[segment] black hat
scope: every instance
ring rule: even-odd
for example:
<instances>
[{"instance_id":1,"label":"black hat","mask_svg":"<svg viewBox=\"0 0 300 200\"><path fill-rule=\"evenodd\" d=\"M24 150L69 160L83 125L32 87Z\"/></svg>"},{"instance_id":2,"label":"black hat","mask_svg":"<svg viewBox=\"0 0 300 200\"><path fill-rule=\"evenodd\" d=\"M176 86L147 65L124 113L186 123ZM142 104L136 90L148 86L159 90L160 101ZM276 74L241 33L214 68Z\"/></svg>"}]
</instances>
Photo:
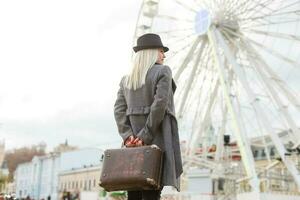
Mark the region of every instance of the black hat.
<instances>
[{"instance_id":1,"label":"black hat","mask_svg":"<svg viewBox=\"0 0 300 200\"><path fill-rule=\"evenodd\" d=\"M164 47L161 40L160 36L156 34L150 33L148 33L141 36L137 39L137 46L133 47L133 50L136 52L140 50L147 49L159 48L163 48L164 52L166 52L170 49L168 47Z\"/></svg>"}]
</instances>

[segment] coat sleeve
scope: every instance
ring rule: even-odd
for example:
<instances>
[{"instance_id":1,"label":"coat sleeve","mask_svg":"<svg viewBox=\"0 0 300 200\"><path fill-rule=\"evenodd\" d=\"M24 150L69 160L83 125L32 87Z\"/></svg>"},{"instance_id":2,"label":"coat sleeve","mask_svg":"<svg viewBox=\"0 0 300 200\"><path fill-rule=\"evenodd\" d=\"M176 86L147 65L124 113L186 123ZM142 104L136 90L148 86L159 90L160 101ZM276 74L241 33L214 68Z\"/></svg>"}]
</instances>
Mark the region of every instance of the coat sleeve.
<instances>
[{"instance_id":1,"label":"coat sleeve","mask_svg":"<svg viewBox=\"0 0 300 200\"><path fill-rule=\"evenodd\" d=\"M124 142L129 136L133 135L133 132L130 123L129 119L126 115L127 104L124 95L124 90L122 84L123 77L120 83L120 87L117 94L117 98L115 103L114 106L114 115L115 119L118 129L118 131Z\"/></svg>"},{"instance_id":2,"label":"coat sleeve","mask_svg":"<svg viewBox=\"0 0 300 200\"><path fill-rule=\"evenodd\" d=\"M165 66L160 72L156 85L156 91L154 96L154 100L150 108L150 112L147 118L145 125L139 132L136 136L143 140L145 144L151 144L156 132L158 131L164 118L168 103L170 95L168 94L171 92L172 88L172 73L171 69L167 66Z\"/></svg>"}]
</instances>

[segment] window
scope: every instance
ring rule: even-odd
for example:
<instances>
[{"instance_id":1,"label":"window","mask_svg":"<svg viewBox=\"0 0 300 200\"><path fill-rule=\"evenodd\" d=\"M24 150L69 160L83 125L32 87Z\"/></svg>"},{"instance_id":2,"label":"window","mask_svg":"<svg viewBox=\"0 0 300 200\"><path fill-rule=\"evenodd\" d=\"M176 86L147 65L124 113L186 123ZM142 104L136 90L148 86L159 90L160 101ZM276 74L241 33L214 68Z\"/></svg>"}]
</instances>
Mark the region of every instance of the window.
<instances>
[{"instance_id":1,"label":"window","mask_svg":"<svg viewBox=\"0 0 300 200\"><path fill-rule=\"evenodd\" d=\"M89 185L88 190L91 190L91 180L89 180Z\"/></svg>"},{"instance_id":2,"label":"window","mask_svg":"<svg viewBox=\"0 0 300 200\"><path fill-rule=\"evenodd\" d=\"M255 150L253 154L253 155L255 159L258 155L258 150Z\"/></svg>"},{"instance_id":3,"label":"window","mask_svg":"<svg viewBox=\"0 0 300 200\"><path fill-rule=\"evenodd\" d=\"M96 179L94 179L94 184L93 184L95 188L96 186Z\"/></svg>"},{"instance_id":4,"label":"window","mask_svg":"<svg viewBox=\"0 0 300 200\"><path fill-rule=\"evenodd\" d=\"M84 190L87 190L87 180L85 180L84 183Z\"/></svg>"},{"instance_id":5,"label":"window","mask_svg":"<svg viewBox=\"0 0 300 200\"><path fill-rule=\"evenodd\" d=\"M275 148L273 146L270 151L270 155L273 156L275 156Z\"/></svg>"},{"instance_id":6,"label":"window","mask_svg":"<svg viewBox=\"0 0 300 200\"><path fill-rule=\"evenodd\" d=\"M263 149L261 155L263 157L265 157L266 156L265 149Z\"/></svg>"}]
</instances>

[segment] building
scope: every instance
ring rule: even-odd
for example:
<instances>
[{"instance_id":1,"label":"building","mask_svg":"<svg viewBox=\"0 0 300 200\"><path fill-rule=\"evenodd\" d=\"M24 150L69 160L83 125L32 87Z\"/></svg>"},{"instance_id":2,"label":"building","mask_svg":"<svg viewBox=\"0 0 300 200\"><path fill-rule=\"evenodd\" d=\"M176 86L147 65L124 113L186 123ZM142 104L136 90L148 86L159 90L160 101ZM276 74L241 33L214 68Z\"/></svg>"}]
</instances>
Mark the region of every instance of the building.
<instances>
[{"instance_id":1,"label":"building","mask_svg":"<svg viewBox=\"0 0 300 200\"><path fill-rule=\"evenodd\" d=\"M28 195L33 195L31 194L31 190L32 168L32 163L30 162L26 162L28 163L24 163L18 166L15 172L16 182L16 195L18 198L22 198L27 196Z\"/></svg>"},{"instance_id":2,"label":"building","mask_svg":"<svg viewBox=\"0 0 300 200\"><path fill-rule=\"evenodd\" d=\"M60 196L62 196L64 192L68 192L73 195L78 195L79 197L82 192L92 192L96 194L97 197L100 191L100 187L98 185L99 180L101 171L101 165L97 165L95 166L91 165L89 166L85 166L81 168L73 169L60 172L59 177L59 188Z\"/></svg>"},{"instance_id":3,"label":"building","mask_svg":"<svg viewBox=\"0 0 300 200\"><path fill-rule=\"evenodd\" d=\"M15 173L16 181L16 194L17 198L24 198L29 196L35 199L40 199L44 198L45 199L49 196L54 199L58 198L57 197L57 184L58 172L60 168L60 154L50 154L43 156L35 156L31 162L24 163L19 165L18 166Z\"/></svg>"},{"instance_id":4,"label":"building","mask_svg":"<svg viewBox=\"0 0 300 200\"><path fill-rule=\"evenodd\" d=\"M98 193L99 189L97 181L100 177L100 172L102 164L101 157L104 151L94 148L88 148L62 153L61 156L61 161L62 159L61 167L59 175L59 193L61 196L64 191L69 192L74 195L79 194L84 191L88 191Z\"/></svg>"},{"instance_id":5,"label":"building","mask_svg":"<svg viewBox=\"0 0 300 200\"><path fill-rule=\"evenodd\" d=\"M60 190L59 185L59 175L61 172L66 173L75 169L79 169L94 166L98 166L102 163L100 161L102 153L101 149L93 148L88 148L67 152L61 152L51 153L47 155L43 156L36 156L29 162L18 165L15 173L16 189L16 198L24 198L28 196L35 199L46 199L50 197L55 200L59 198L59 194ZM87 184L93 184L88 181ZM88 179L92 181L94 180Z\"/></svg>"}]
</instances>

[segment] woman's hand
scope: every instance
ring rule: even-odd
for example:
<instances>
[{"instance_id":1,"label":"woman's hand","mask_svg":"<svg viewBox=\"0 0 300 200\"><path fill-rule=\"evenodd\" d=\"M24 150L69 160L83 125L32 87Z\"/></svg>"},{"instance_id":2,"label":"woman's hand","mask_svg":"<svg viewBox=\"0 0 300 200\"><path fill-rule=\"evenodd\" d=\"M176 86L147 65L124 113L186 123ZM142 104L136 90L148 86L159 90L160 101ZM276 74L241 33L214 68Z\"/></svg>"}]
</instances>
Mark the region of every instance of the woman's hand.
<instances>
[{"instance_id":1,"label":"woman's hand","mask_svg":"<svg viewBox=\"0 0 300 200\"><path fill-rule=\"evenodd\" d=\"M129 136L125 141L124 143L126 147L132 147L139 146L143 146L144 142L140 139L138 138L134 138L134 136Z\"/></svg>"},{"instance_id":2,"label":"woman's hand","mask_svg":"<svg viewBox=\"0 0 300 200\"><path fill-rule=\"evenodd\" d=\"M136 139L132 142L137 146L143 146L144 142L143 143L142 139L138 138L134 138Z\"/></svg>"},{"instance_id":3,"label":"woman's hand","mask_svg":"<svg viewBox=\"0 0 300 200\"><path fill-rule=\"evenodd\" d=\"M135 138L133 137L135 136L129 136L125 141L124 143L126 147L134 147L135 145L133 142Z\"/></svg>"}]
</instances>

